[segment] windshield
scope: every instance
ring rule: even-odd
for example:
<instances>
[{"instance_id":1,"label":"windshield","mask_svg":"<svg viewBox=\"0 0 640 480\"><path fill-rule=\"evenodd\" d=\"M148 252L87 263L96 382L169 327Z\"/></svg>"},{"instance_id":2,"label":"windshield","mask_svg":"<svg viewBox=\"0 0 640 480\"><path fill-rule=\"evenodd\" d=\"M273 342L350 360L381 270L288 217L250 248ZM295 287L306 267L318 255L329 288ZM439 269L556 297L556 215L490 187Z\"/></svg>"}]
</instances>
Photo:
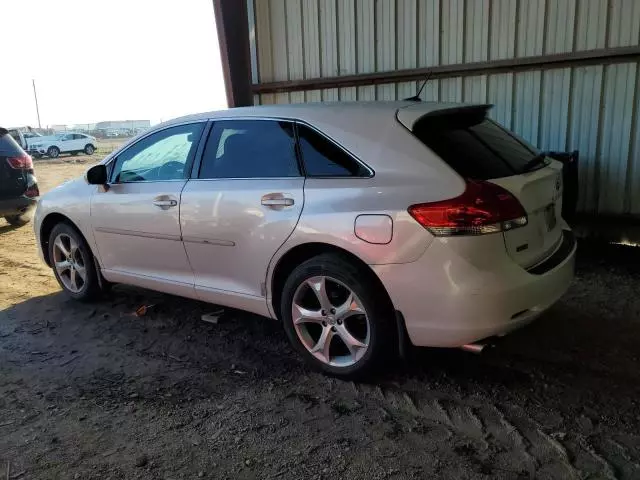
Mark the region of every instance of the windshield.
<instances>
[{"instance_id":1,"label":"windshield","mask_svg":"<svg viewBox=\"0 0 640 480\"><path fill-rule=\"evenodd\" d=\"M491 120L484 118L480 120L462 114L437 116L417 122L413 132L421 141L464 178L484 180L512 176L524 172L527 165L539 152Z\"/></svg>"}]
</instances>

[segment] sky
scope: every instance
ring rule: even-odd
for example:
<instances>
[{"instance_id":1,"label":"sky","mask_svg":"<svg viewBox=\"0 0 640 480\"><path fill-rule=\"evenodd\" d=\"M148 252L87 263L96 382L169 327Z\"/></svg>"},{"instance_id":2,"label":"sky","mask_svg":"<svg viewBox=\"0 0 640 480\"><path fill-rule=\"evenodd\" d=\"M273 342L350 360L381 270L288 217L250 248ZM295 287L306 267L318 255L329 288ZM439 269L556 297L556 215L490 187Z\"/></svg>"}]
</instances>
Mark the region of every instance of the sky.
<instances>
[{"instance_id":1,"label":"sky","mask_svg":"<svg viewBox=\"0 0 640 480\"><path fill-rule=\"evenodd\" d=\"M147 119L154 123L186 114L226 108L226 99L216 31L212 0L25 0L15 1L1 0L2 17L11 21L2 21L2 37L9 40L4 44L0 80L0 127L38 126L32 83L33 78L36 84L42 127L57 124L71 125L110 120Z\"/></svg>"}]
</instances>

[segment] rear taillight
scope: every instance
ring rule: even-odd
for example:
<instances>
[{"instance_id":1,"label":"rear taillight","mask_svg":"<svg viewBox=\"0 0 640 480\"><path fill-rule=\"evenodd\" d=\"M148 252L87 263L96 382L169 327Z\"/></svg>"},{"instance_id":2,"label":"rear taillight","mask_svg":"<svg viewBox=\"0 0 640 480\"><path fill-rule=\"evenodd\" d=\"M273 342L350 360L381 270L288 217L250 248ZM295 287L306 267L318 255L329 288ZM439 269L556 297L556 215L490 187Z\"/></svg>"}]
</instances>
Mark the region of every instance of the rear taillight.
<instances>
[{"instance_id":1,"label":"rear taillight","mask_svg":"<svg viewBox=\"0 0 640 480\"><path fill-rule=\"evenodd\" d=\"M31 156L25 154L22 155L13 157L7 157L7 161L11 167L15 169L19 169L28 170L33 169L33 164Z\"/></svg>"},{"instance_id":2,"label":"rear taillight","mask_svg":"<svg viewBox=\"0 0 640 480\"><path fill-rule=\"evenodd\" d=\"M409 207L408 211L412 217L436 236L477 235L506 231L526 225L528 221L527 215L521 204L510 192L499 186L488 182L468 180L465 192L458 197L443 201L413 205Z\"/></svg>"},{"instance_id":3,"label":"rear taillight","mask_svg":"<svg viewBox=\"0 0 640 480\"><path fill-rule=\"evenodd\" d=\"M31 198L34 198L39 196L40 195L38 186L37 185L33 185L29 187L28 187L26 191L24 192L24 196Z\"/></svg>"}]
</instances>

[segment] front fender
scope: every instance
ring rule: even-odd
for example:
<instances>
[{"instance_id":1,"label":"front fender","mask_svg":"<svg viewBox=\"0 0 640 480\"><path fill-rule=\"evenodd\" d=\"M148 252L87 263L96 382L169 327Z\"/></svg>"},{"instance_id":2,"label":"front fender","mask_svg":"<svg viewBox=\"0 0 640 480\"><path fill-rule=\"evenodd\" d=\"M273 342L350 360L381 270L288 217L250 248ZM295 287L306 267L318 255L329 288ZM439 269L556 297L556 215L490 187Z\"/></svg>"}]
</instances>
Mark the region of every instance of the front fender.
<instances>
[{"instance_id":1,"label":"front fender","mask_svg":"<svg viewBox=\"0 0 640 480\"><path fill-rule=\"evenodd\" d=\"M97 187L93 185L89 185L81 178L66 183L52 190L41 197L36 208L33 224L40 258L45 261L46 253L43 249L47 243L46 232L51 230L52 226L60 221L65 220L73 224L85 238L95 256L98 258L98 254L91 226L90 209L91 198Z\"/></svg>"}]
</instances>

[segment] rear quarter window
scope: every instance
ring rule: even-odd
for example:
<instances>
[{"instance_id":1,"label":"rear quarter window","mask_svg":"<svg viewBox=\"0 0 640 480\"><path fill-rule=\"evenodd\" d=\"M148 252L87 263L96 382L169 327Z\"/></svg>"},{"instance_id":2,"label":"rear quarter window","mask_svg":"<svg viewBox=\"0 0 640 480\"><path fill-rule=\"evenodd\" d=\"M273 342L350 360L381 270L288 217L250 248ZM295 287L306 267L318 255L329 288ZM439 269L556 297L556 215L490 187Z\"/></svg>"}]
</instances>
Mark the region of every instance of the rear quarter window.
<instances>
[{"instance_id":1,"label":"rear quarter window","mask_svg":"<svg viewBox=\"0 0 640 480\"><path fill-rule=\"evenodd\" d=\"M312 177L366 177L370 176L370 172L349 154L327 138L310 128L302 124L298 124L298 135L301 154L305 169L306 175Z\"/></svg>"},{"instance_id":2,"label":"rear quarter window","mask_svg":"<svg viewBox=\"0 0 640 480\"><path fill-rule=\"evenodd\" d=\"M0 136L0 156L19 156L25 152L9 133Z\"/></svg>"},{"instance_id":3,"label":"rear quarter window","mask_svg":"<svg viewBox=\"0 0 640 480\"><path fill-rule=\"evenodd\" d=\"M480 121L473 119L466 121L462 113L452 118L444 115L418 121L413 131L414 135L464 178L483 180L512 176L523 172L525 166L537 153L534 149L518 139L512 134L493 121L485 118Z\"/></svg>"}]
</instances>

